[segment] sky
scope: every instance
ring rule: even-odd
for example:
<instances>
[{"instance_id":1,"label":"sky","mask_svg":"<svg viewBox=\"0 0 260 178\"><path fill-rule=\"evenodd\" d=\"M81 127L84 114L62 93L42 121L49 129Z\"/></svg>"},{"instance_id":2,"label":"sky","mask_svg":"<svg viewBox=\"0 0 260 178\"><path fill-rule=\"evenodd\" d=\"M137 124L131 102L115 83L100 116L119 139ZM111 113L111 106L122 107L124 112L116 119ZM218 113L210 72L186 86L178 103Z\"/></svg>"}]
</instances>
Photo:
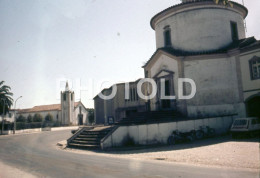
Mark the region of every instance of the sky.
<instances>
[{"instance_id":1,"label":"sky","mask_svg":"<svg viewBox=\"0 0 260 178\"><path fill-rule=\"evenodd\" d=\"M29 108L38 105L55 104L60 103L60 91L64 89L67 80L71 89L75 91L76 101L81 100L87 108L94 108L93 97L97 95L103 88L108 87L115 83L131 81L144 77L142 66L152 55L156 51L155 40L155 33L150 26L150 21L153 16L159 12L175 4L180 3L180 0L110 0L19 0L0 0L0 81L4 80L6 85L10 85L14 101L20 96L23 97L17 101L16 108ZM260 0L244 0L245 6L249 9L249 14L246 19L247 27L247 37L253 36L257 39L260 39L260 32L259 28L260 22ZM236 0L236 2L242 3L242 0Z\"/></svg>"}]
</instances>

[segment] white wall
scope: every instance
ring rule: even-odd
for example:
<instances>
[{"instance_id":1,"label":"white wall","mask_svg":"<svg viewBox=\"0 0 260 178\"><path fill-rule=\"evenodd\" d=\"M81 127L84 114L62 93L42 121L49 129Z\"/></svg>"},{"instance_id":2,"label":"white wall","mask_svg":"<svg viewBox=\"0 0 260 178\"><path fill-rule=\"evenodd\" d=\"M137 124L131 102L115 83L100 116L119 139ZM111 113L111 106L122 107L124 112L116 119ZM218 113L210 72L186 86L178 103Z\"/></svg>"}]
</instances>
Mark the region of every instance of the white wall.
<instances>
[{"instance_id":1,"label":"white wall","mask_svg":"<svg viewBox=\"0 0 260 178\"><path fill-rule=\"evenodd\" d=\"M243 107L243 102L241 101L239 92L240 90L238 83L238 77L236 61L236 57L231 57L227 58L223 57L223 58L210 59L198 60L189 60L184 62L184 72L185 78L191 78L195 82L197 90L195 97L187 101L187 105L188 115L191 117L212 117L224 115L234 114L241 113L241 117L244 117L245 111ZM190 94L190 84L186 84L187 93Z\"/></svg>"},{"instance_id":2,"label":"white wall","mask_svg":"<svg viewBox=\"0 0 260 178\"><path fill-rule=\"evenodd\" d=\"M189 9L185 11L173 14L157 22L155 26L156 36L156 47L159 48L164 47L164 28L169 25L171 29L171 39L173 47L176 49L193 52L215 50L224 47L228 45L232 42L230 21L236 22L238 27L238 34L240 39L245 38L245 34L243 18L240 14L230 10L221 6L217 6L213 4L211 8L199 7L196 9Z\"/></svg>"},{"instance_id":3,"label":"white wall","mask_svg":"<svg viewBox=\"0 0 260 178\"><path fill-rule=\"evenodd\" d=\"M199 129L200 126L208 126L215 129L217 134L220 134L228 131L233 122L234 117L228 116L230 117L223 117L203 119L193 120L174 122L165 123L151 124L144 125L122 126L118 127L113 133L101 141L101 145L102 149L106 149L106 148L123 146L123 143L128 137L134 140L135 144L140 145L164 144L166 144L169 136L173 130L178 130L182 132L186 132L195 129Z\"/></svg>"}]
</instances>

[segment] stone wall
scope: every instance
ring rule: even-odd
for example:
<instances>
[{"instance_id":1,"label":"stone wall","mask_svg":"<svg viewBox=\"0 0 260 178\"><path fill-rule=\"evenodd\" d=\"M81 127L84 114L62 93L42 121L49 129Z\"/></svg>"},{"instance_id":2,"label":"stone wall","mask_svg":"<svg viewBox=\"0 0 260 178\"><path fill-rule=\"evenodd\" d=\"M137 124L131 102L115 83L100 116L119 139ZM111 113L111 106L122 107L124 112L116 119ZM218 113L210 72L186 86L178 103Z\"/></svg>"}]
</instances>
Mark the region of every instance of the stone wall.
<instances>
[{"instance_id":1,"label":"stone wall","mask_svg":"<svg viewBox=\"0 0 260 178\"><path fill-rule=\"evenodd\" d=\"M163 144L167 144L167 140L169 136L173 130L178 130L182 132L186 132L195 129L199 129L200 126L208 126L215 129L217 134L221 134L227 132L230 128L235 118L234 116L227 116L223 117L213 118L202 119L183 121L164 123L152 124L142 125L120 126L109 135L101 141L101 145L102 149L107 149L113 147L118 147L123 146L125 142L129 139L133 140L136 145L144 145Z\"/></svg>"}]
</instances>

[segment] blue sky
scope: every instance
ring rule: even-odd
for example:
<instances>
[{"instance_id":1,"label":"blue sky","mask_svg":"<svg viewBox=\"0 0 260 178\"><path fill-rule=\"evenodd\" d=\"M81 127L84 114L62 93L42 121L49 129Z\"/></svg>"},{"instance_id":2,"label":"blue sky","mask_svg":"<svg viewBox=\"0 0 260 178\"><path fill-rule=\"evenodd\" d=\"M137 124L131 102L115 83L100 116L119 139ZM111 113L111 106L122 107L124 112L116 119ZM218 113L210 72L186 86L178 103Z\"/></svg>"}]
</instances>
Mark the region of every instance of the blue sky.
<instances>
[{"instance_id":1,"label":"blue sky","mask_svg":"<svg viewBox=\"0 0 260 178\"><path fill-rule=\"evenodd\" d=\"M17 104L17 108L28 108L36 105L53 104L60 102L59 98L60 88L65 86L64 82L58 85L57 82L61 80L68 80L73 90L76 90L77 99L82 101L88 107L93 107L93 102L92 98L100 91L102 87L107 87L115 82L132 81L137 79L143 77L143 70L141 67L151 56L155 50L155 34L150 25L150 20L155 14L168 7L180 2L179 0L162 0L158 1L144 0L114 0L110 1L106 0L54 0L0 0L0 68L0 80L4 80L11 87L14 94L14 99L22 95L23 97ZM245 5L249 10L249 14L247 18L247 36L254 36L260 40L260 34L259 27L260 21L259 0L245 0ZM101 86L101 81L111 81L108 82ZM82 92L77 91L78 86L81 86ZM242 0L237 0L237 2L242 2Z\"/></svg>"}]
</instances>

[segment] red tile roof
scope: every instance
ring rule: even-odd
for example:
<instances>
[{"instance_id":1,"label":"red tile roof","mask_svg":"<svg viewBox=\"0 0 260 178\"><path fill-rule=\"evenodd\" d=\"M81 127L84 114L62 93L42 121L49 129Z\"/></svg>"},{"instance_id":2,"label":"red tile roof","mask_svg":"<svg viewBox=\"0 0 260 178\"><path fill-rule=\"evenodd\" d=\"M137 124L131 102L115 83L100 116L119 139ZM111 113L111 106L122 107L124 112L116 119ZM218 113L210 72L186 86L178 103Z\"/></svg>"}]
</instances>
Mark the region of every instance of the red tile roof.
<instances>
[{"instance_id":1,"label":"red tile roof","mask_svg":"<svg viewBox=\"0 0 260 178\"><path fill-rule=\"evenodd\" d=\"M34 106L33 108L23 109L18 110L18 113L22 113L35 112L51 111L60 111L61 109L61 104L53 104L51 105L46 105ZM82 102L74 102L74 107L76 107Z\"/></svg>"}]
</instances>

